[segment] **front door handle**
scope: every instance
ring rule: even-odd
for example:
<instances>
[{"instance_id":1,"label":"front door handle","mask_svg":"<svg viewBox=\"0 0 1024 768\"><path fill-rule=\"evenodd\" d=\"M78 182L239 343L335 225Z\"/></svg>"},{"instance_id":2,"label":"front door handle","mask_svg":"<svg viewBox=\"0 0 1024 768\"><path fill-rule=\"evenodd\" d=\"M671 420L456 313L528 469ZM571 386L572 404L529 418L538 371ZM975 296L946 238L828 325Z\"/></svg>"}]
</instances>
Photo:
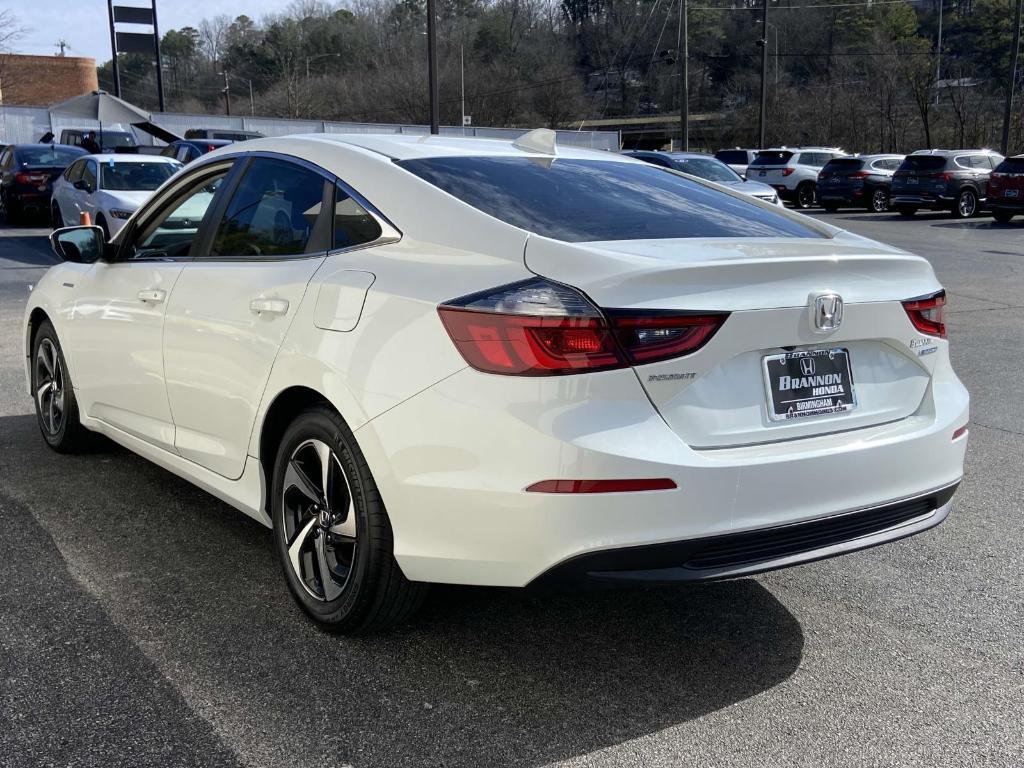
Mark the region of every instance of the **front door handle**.
<instances>
[{"instance_id":1,"label":"front door handle","mask_svg":"<svg viewBox=\"0 0 1024 768\"><path fill-rule=\"evenodd\" d=\"M166 291L159 289L140 290L137 295L139 300L148 303L160 303L164 301L166 297Z\"/></svg>"},{"instance_id":2,"label":"front door handle","mask_svg":"<svg viewBox=\"0 0 1024 768\"><path fill-rule=\"evenodd\" d=\"M274 298L258 298L251 301L249 306L251 311L256 314L285 315L288 311L289 307L289 303L286 299Z\"/></svg>"}]
</instances>

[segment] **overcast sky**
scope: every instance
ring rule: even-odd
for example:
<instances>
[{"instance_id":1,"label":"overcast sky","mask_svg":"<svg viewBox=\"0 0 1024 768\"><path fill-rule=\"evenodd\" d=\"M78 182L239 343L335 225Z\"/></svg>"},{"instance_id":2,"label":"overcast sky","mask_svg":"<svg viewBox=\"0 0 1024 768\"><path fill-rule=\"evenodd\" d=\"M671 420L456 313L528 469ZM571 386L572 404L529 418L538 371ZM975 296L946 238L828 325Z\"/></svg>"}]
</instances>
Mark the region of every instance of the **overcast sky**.
<instances>
[{"instance_id":1,"label":"overcast sky","mask_svg":"<svg viewBox=\"0 0 1024 768\"><path fill-rule=\"evenodd\" d=\"M107 5L106 0L0 0L0 10L9 10L25 30L24 36L12 43L12 50L19 53L42 55L53 54L57 49L56 43L63 38L68 44L68 55L95 57L98 64L111 58ZM243 13L257 20L267 13L281 12L290 4L288 0L157 0L158 23L162 34L169 29L190 25L197 26L202 19L224 14L233 18ZM115 0L115 4L142 6L147 4L139 0ZM146 31L146 27L137 27L137 31Z\"/></svg>"}]
</instances>

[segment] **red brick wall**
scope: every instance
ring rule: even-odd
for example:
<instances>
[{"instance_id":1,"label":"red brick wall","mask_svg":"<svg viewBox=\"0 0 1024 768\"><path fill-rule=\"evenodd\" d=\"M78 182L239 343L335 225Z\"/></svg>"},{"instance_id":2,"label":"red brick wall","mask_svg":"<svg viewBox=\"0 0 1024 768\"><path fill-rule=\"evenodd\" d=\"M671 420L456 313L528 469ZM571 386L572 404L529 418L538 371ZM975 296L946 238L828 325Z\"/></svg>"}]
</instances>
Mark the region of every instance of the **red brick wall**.
<instances>
[{"instance_id":1,"label":"red brick wall","mask_svg":"<svg viewBox=\"0 0 1024 768\"><path fill-rule=\"evenodd\" d=\"M93 58L25 55L15 54L0 54L0 104L10 105L47 106L98 88L96 63Z\"/></svg>"}]
</instances>

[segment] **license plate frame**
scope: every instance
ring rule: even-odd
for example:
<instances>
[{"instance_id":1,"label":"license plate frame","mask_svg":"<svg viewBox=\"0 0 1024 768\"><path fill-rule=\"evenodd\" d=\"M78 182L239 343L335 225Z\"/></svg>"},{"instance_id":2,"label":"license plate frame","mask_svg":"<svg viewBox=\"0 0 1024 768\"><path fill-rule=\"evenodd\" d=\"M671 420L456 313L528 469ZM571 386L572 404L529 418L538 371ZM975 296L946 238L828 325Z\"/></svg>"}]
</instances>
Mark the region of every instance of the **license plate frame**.
<instances>
[{"instance_id":1,"label":"license plate frame","mask_svg":"<svg viewBox=\"0 0 1024 768\"><path fill-rule=\"evenodd\" d=\"M1007 189L1003 191L1003 196L1007 198L1018 198L1020 195L1018 189Z\"/></svg>"},{"instance_id":2,"label":"license plate frame","mask_svg":"<svg viewBox=\"0 0 1024 768\"><path fill-rule=\"evenodd\" d=\"M855 410L858 405L852 362L849 350L845 346L796 350L762 356L762 371L766 397L766 411L770 422L791 422L806 418L842 415ZM793 387L794 380L808 385ZM783 383L783 377L790 380Z\"/></svg>"}]
</instances>

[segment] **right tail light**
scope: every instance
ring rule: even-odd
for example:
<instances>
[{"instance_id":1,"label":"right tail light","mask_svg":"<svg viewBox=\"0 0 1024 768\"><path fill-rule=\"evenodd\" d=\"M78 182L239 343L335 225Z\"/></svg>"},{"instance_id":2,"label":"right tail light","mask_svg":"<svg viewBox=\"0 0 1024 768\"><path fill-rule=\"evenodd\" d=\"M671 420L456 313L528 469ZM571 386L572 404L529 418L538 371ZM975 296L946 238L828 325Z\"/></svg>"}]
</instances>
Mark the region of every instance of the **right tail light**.
<instances>
[{"instance_id":1,"label":"right tail light","mask_svg":"<svg viewBox=\"0 0 1024 768\"><path fill-rule=\"evenodd\" d=\"M916 298L902 302L904 308L908 315L911 322L917 330L924 334L941 338L946 338L946 330L944 322L944 307L946 303L946 295L944 290L929 296Z\"/></svg>"},{"instance_id":2,"label":"right tail light","mask_svg":"<svg viewBox=\"0 0 1024 768\"><path fill-rule=\"evenodd\" d=\"M477 370L504 375L535 376L561 375L621 368L660 361L692 353L707 343L728 317L728 313L691 313L668 310L649 311L625 309L601 310L574 288L539 278L534 278L452 300L439 306L439 316L453 342L467 363Z\"/></svg>"}]
</instances>

